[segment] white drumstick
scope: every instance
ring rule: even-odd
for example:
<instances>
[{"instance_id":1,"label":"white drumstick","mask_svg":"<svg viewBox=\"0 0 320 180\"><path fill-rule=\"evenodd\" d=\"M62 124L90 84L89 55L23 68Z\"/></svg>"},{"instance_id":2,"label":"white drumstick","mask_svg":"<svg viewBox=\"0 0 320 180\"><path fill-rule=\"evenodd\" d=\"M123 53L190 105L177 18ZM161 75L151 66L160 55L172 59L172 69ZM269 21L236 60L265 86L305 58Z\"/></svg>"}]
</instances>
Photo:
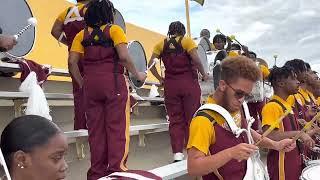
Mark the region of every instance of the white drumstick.
<instances>
[{"instance_id":1,"label":"white drumstick","mask_svg":"<svg viewBox=\"0 0 320 180\"><path fill-rule=\"evenodd\" d=\"M16 34L14 36L16 40L28 29L31 27L32 27L36 26L37 22L36 18L29 18L28 21L28 25L26 26L22 29Z\"/></svg>"},{"instance_id":2,"label":"white drumstick","mask_svg":"<svg viewBox=\"0 0 320 180\"><path fill-rule=\"evenodd\" d=\"M145 72L146 73L154 66L161 61L157 58L154 58L152 63L147 69Z\"/></svg>"}]
</instances>

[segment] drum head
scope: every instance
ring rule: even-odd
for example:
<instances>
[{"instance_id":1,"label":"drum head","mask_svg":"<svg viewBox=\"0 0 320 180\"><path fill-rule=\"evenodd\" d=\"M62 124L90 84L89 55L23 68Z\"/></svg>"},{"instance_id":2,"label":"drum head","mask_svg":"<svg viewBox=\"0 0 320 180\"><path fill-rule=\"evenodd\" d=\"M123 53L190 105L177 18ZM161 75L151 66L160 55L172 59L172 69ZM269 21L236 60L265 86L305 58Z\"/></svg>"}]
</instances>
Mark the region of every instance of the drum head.
<instances>
[{"instance_id":1,"label":"drum head","mask_svg":"<svg viewBox=\"0 0 320 180\"><path fill-rule=\"evenodd\" d=\"M319 179L320 173L320 166L319 164L317 165L312 165L305 168L302 173L301 178L303 180L314 180Z\"/></svg>"},{"instance_id":2,"label":"drum head","mask_svg":"<svg viewBox=\"0 0 320 180\"><path fill-rule=\"evenodd\" d=\"M207 73L209 70L208 65L209 67L208 62L206 52L202 45L198 45L197 52L203 66L204 67L204 71Z\"/></svg>"},{"instance_id":3,"label":"drum head","mask_svg":"<svg viewBox=\"0 0 320 180\"><path fill-rule=\"evenodd\" d=\"M146 55L144 49L142 45L139 41L132 41L128 43L128 48L129 54L131 57L136 68L139 72L143 72L147 70L147 62ZM132 84L135 88L141 88L144 84L144 82L140 81L138 81L130 72L129 74L129 78Z\"/></svg>"},{"instance_id":4,"label":"drum head","mask_svg":"<svg viewBox=\"0 0 320 180\"><path fill-rule=\"evenodd\" d=\"M114 24L118 25L122 28L125 33L126 33L126 25L123 17L121 13L116 9L115 8L116 13L115 11L114 20Z\"/></svg>"},{"instance_id":5,"label":"drum head","mask_svg":"<svg viewBox=\"0 0 320 180\"><path fill-rule=\"evenodd\" d=\"M1 0L0 13L0 25L3 32L3 34L10 35L14 35L20 31L23 28L28 25L28 22L27 22L29 18L33 17L31 10L29 6L25 0ZM32 50L35 40L35 27L31 27L25 31L18 39L18 43L12 50L8 51L9 54L16 57L22 57L26 55Z\"/></svg>"}]
</instances>

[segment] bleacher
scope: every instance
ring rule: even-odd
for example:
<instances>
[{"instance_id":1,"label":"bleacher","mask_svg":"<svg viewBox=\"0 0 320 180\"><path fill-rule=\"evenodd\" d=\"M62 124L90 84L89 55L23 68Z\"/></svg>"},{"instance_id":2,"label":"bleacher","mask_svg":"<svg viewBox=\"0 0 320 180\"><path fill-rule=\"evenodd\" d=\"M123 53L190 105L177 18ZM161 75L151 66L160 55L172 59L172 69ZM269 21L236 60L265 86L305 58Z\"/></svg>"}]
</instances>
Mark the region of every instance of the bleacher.
<instances>
[{"instance_id":1,"label":"bleacher","mask_svg":"<svg viewBox=\"0 0 320 180\"><path fill-rule=\"evenodd\" d=\"M149 170L154 173L163 177L163 179L173 179L182 176L186 174L186 161L172 164L172 157L170 144L170 140L168 132L168 123L166 117L165 107L163 105L164 98L152 98L148 97L148 89L141 89L137 92L141 97L131 116L131 121L130 132L131 138L128 162L129 169L138 169ZM89 160L90 156L87 140L88 133L87 130L73 130L73 97L70 82L63 82L49 81L44 84L45 94L52 112L53 120L64 132L68 139L70 149L67 157L67 161L69 165L68 179L86 179L86 172L90 162ZM18 92L19 81L15 78L0 77L0 83L5 85L0 87L0 113L7 112L3 117L9 120L23 114L23 110L29 94ZM0 71L9 72L19 72L20 68L17 64L5 63L0 61ZM69 76L68 70L53 68L51 75L67 77ZM147 82L146 85L155 84L152 82ZM2 128L7 122L3 121ZM186 179L186 177L181 177L181 179Z\"/></svg>"}]
</instances>

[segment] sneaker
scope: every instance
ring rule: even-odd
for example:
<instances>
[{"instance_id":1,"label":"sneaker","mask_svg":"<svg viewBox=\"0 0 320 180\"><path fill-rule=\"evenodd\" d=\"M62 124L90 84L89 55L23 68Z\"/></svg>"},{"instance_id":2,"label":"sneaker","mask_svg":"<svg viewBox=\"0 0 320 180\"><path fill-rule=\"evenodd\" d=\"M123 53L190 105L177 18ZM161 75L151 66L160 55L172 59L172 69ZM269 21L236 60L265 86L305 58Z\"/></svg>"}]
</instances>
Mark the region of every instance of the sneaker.
<instances>
[{"instance_id":1,"label":"sneaker","mask_svg":"<svg viewBox=\"0 0 320 180\"><path fill-rule=\"evenodd\" d=\"M184 158L184 154L179 152L180 153L175 153L174 156L174 162L182 161Z\"/></svg>"}]
</instances>

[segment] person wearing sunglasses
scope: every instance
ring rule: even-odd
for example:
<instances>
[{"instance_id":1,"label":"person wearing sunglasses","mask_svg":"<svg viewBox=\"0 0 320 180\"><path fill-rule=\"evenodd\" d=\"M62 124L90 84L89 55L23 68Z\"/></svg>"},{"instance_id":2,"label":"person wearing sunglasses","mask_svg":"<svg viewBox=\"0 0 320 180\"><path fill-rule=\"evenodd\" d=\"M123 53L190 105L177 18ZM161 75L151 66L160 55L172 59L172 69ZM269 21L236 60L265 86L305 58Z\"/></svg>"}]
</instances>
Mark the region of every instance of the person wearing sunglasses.
<instances>
[{"instance_id":1,"label":"person wearing sunglasses","mask_svg":"<svg viewBox=\"0 0 320 180\"><path fill-rule=\"evenodd\" d=\"M188 173L191 175L202 176L203 180L234 179L243 179L246 174L247 168L247 159L253 155L259 148L255 145L249 144L247 138L242 135L238 138L233 134L228 127L226 120L219 114L210 110L202 110L197 113L191 122L189 133L190 134L187 148L188 158ZM242 107L245 97L249 95L255 83L261 76L260 70L252 60L243 56L227 57L221 64L221 79L217 88L212 97L212 103L221 106L229 112L233 118L237 126L243 128L247 128L247 124ZM287 139L277 142L265 137L258 146L277 150L290 151L295 148L295 142L289 139ZM255 141L262 137L255 131L251 129L251 133Z\"/></svg>"}]
</instances>

